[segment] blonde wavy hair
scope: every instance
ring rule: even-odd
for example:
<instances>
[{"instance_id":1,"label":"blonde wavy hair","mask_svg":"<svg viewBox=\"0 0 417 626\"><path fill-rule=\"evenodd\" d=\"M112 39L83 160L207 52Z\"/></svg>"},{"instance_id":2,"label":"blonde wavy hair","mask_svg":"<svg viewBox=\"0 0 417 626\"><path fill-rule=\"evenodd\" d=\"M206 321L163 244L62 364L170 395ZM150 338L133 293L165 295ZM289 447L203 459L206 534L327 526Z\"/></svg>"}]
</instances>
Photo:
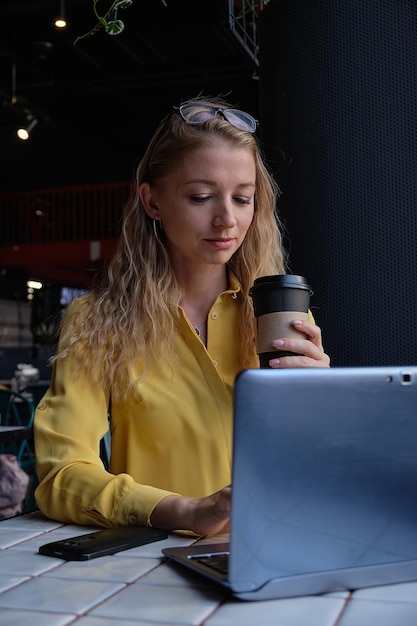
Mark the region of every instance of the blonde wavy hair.
<instances>
[{"instance_id":1,"label":"blonde wavy hair","mask_svg":"<svg viewBox=\"0 0 417 626\"><path fill-rule=\"evenodd\" d=\"M108 265L104 281L83 299L83 306L77 308L77 314L63 327L55 360L71 356L73 373L87 371L91 382L111 387L114 397L127 395L130 368L141 359L144 365L142 375L161 360L174 362L173 341L179 314L178 307L182 298L181 288L173 271L162 233L155 232L154 225L142 206L138 192L139 186L144 182L155 184L171 170L185 153L222 141L252 152L256 167L255 206L254 217L243 243L227 264L241 284L241 303L237 331L242 367L253 367L258 363L255 348L252 304L249 291L258 276L285 273L285 259L281 237L281 228L276 209L279 188L265 165L257 139L253 134L240 130L218 115L200 125L189 125L174 111L160 123L137 169L130 197L124 209L121 234L114 254ZM221 108L231 107L221 98L204 97L186 101L207 104Z\"/></svg>"}]
</instances>

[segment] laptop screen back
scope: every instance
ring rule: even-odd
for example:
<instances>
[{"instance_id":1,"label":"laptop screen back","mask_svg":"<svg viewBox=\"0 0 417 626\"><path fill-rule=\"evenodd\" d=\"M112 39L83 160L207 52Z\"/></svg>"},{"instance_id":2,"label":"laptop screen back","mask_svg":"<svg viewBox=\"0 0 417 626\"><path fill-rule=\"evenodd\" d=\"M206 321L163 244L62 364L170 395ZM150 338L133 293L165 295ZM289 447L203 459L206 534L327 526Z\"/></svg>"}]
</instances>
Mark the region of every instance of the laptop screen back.
<instances>
[{"instance_id":1,"label":"laptop screen back","mask_svg":"<svg viewBox=\"0 0 417 626\"><path fill-rule=\"evenodd\" d=\"M236 380L231 535L229 577L234 589L257 589L270 579L417 559L417 368L394 367L275 370L245 370Z\"/></svg>"}]
</instances>

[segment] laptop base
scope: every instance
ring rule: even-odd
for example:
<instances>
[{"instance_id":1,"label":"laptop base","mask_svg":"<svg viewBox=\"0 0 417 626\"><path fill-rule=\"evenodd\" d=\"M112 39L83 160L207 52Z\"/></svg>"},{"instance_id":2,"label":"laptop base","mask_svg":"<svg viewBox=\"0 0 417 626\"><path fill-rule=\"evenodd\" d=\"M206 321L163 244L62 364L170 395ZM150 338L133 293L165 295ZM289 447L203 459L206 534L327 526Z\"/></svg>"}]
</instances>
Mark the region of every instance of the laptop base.
<instances>
[{"instance_id":1,"label":"laptop base","mask_svg":"<svg viewBox=\"0 0 417 626\"><path fill-rule=\"evenodd\" d=\"M228 543L216 544L207 544L163 549L163 553L172 560L184 567L200 574L209 579L230 590L235 597L244 600L264 600L330 593L369 587L380 586L401 582L409 582L417 580L417 560L397 562L321 572L314 572L307 574L272 579L258 589L252 587L250 582L246 583L247 590L243 584L232 586L226 577L200 561L200 557L211 555L214 559L217 554L224 554L228 547Z\"/></svg>"}]
</instances>

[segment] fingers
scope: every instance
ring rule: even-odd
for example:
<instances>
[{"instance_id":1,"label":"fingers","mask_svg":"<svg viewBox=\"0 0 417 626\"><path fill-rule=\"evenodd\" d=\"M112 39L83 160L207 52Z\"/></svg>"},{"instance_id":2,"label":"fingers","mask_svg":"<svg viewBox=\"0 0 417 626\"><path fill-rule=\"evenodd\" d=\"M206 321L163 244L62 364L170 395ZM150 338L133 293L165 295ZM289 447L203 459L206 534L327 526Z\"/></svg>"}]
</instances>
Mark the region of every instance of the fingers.
<instances>
[{"instance_id":1,"label":"fingers","mask_svg":"<svg viewBox=\"0 0 417 626\"><path fill-rule=\"evenodd\" d=\"M310 322L301 320L293 320L293 327L297 330L305 335L316 345L322 348L322 342L321 329L316 325Z\"/></svg>"},{"instance_id":2,"label":"fingers","mask_svg":"<svg viewBox=\"0 0 417 626\"><path fill-rule=\"evenodd\" d=\"M330 360L328 356L324 352L321 359L314 359L303 355L299 356L287 356L270 360L269 363L270 367L274 369L306 368L326 368L330 367Z\"/></svg>"},{"instance_id":3,"label":"fingers","mask_svg":"<svg viewBox=\"0 0 417 626\"><path fill-rule=\"evenodd\" d=\"M206 535L222 533L228 531L231 503L231 488L228 486L213 494L202 498L190 498L172 494L167 495L158 502L153 511L150 520L153 526L170 530L190 530L199 535Z\"/></svg>"},{"instance_id":4,"label":"fingers","mask_svg":"<svg viewBox=\"0 0 417 626\"><path fill-rule=\"evenodd\" d=\"M217 495L218 496L217 503L217 507L220 514L222 516L226 515L228 517L230 516L231 498L231 487L227 487L219 491Z\"/></svg>"},{"instance_id":5,"label":"fingers","mask_svg":"<svg viewBox=\"0 0 417 626\"><path fill-rule=\"evenodd\" d=\"M227 531L229 527L229 522L231 502L231 488L227 487L205 498L191 500L192 513L189 528L197 534L203 535L223 533Z\"/></svg>"},{"instance_id":6,"label":"fingers","mask_svg":"<svg viewBox=\"0 0 417 626\"><path fill-rule=\"evenodd\" d=\"M330 359L323 349L321 331L319 327L307 321L294 320L293 325L300 333L300 337L290 338L280 338L273 341L273 347L280 351L291 352L298 356L285 356L281 357L277 353L277 357L269 361L269 365L273 368L317 367L329 367Z\"/></svg>"}]
</instances>

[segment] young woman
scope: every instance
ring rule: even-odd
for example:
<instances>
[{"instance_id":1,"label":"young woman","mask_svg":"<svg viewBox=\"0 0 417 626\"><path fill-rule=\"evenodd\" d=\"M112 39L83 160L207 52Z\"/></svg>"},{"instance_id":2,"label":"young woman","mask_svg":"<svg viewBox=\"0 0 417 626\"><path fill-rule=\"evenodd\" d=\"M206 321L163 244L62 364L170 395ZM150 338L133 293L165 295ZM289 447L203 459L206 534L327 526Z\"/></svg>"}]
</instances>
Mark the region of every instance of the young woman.
<instances>
[{"instance_id":1,"label":"young woman","mask_svg":"<svg viewBox=\"0 0 417 626\"><path fill-rule=\"evenodd\" d=\"M264 165L255 135L256 119L218 99L194 99L174 108L157 129L138 168L132 195L125 209L121 236L103 285L70 305L63 323L49 391L38 406L35 421L36 458L39 481L35 499L45 515L62 521L105 526L136 524L208 534L227 530L230 509L232 397L235 376L242 368L259 366L255 350L253 313L249 292L255 277L286 272L275 205L278 189ZM330 361L323 350L320 329L312 322L293 321L300 338L276 337L277 358L270 361L271 367L327 367ZM108 429L108 415L111 423L111 464L107 472L99 456L100 441ZM279 357L279 351L289 349L302 356Z\"/></svg>"}]
</instances>

